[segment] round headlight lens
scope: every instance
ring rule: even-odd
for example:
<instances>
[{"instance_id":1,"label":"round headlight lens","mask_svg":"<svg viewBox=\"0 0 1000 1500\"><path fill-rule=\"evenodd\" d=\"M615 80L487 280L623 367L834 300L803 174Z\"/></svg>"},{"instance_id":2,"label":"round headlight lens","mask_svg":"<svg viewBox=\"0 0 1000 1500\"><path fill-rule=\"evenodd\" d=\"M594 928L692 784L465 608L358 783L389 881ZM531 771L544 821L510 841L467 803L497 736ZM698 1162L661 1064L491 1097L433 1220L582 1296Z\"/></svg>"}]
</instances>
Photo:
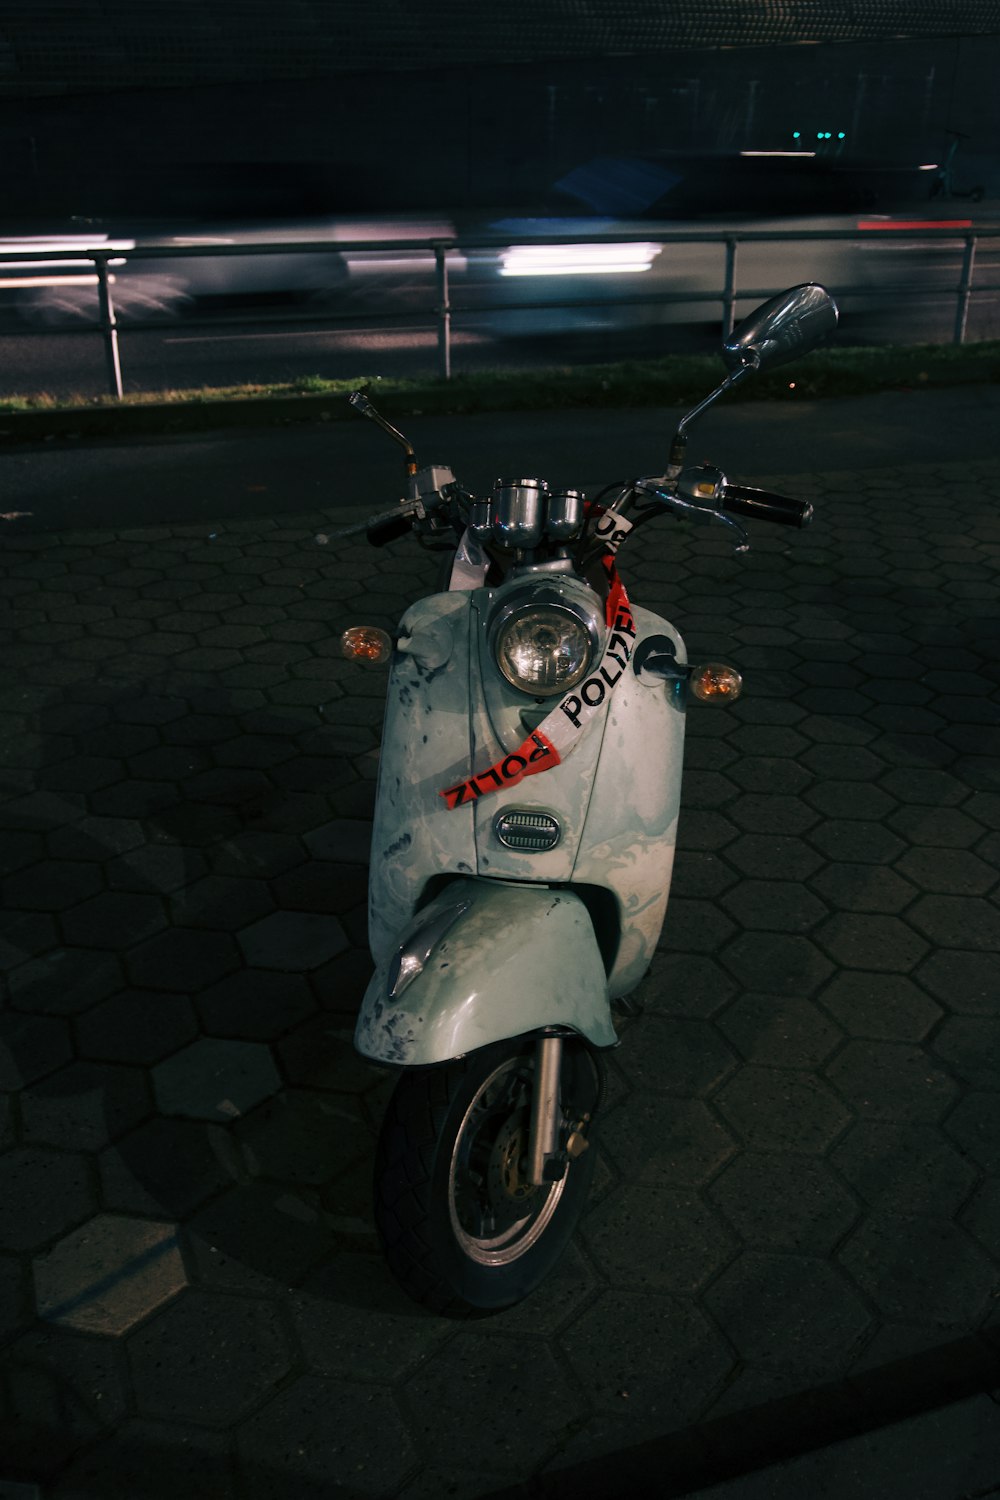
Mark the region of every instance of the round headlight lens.
<instances>
[{"instance_id":1,"label":"round headlight lens","mask_svg":"<svg viewBox=\"0 0 1000 1500\"><path fill-rule=\"evenodd\" d=\"M540 605L515 614L502 625L495 639L496 658L501 671L514 687L538 696L546 696L569 689L586 675L592 655L591 637L584 623L568 610Z\"/></svg>"}]
</instances>

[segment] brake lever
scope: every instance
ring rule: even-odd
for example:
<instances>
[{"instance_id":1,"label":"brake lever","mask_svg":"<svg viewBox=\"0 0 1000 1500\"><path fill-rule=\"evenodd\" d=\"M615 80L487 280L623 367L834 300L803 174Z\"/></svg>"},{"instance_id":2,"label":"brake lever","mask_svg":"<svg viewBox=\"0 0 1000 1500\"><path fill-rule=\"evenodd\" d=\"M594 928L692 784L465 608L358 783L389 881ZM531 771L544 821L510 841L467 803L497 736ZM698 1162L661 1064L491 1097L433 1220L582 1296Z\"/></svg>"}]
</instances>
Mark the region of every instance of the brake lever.
<instances>
[{"instance_id":1,"label":"brake lever","mask_svg":"<svg viewBox=\"0 0 1000 1500\"><path fill-rule=\"evenodd\" d=\"M666 492L658 487L655 482L639 481L636 487L651 495L668 509L699 524L720 524L735 533L737 539L733 544L734 554L744 554L750 551L749 536L743 527L730 516L717 509L690 501L673 492Z\"/></svg>"}]
</instances>

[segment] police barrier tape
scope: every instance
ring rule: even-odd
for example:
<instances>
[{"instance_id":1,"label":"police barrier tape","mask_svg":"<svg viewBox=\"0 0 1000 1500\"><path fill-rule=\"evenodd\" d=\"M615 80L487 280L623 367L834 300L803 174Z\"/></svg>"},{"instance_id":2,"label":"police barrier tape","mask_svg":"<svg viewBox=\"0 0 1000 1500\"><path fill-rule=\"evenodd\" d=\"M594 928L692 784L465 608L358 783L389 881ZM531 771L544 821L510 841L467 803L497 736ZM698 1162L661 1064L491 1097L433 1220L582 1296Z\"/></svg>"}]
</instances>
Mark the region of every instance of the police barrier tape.
<instances>
[{"instance_id":1,"label":"police barrier tape","mask_svg":"<svg viewBox=\"0 0 1000 1500\"><path fill-rule=\"evenodd\" d=\"M568 693L515 750L484 770L461 782L439 792L450 811L498 790L511 788L527 777L554 768L570 753L595 715L624 674L632 653L636 629L629 600L614 563L612 555L601 559L610 585L604 613L609 634L601 660L596 670L576 688ZM621 534L611 542L615 551L631 527L622 517L614 517Z\"/></svg>"}]
</instances>

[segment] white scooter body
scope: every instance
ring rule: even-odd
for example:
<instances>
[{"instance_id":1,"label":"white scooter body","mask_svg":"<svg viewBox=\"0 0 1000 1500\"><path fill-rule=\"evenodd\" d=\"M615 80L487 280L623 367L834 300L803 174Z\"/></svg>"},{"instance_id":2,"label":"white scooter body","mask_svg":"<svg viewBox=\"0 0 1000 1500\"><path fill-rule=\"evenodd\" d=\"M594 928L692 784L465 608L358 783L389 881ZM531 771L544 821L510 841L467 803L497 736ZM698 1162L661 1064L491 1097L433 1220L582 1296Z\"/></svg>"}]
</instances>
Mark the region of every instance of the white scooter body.
<instances>
[{"instance_id":1,"label":"white scooter body","mask_svg":"<svg viewBox=\"0 0 1000 1500\"><path fill-rule=\"evenodd\" d=\"M358 1051L377 1061L409 1066L441 1062L495 1041L547 1028L570 1029L600 1048L616 1044L609 1000L630 993L648 969L664 919L676 841L685 715L683 684L634 669L643 640L666 637L679 664L686 661L683 644L673 627L647 610L633 608L637 636L631 659L563 763L512 786L450 809L441 791L515 751L528 733L521 711L553 708L510 686L493 661L485 627L506 593L528 582L523 572L513 583L432 595L413 605L403 618L389 681L371 854L369 924L376 969L362 1003L355 1039ZM514 811L546 814L558 824L558 842L547 850L510 849L497 837L497 817ZM562 575L558 586L597 599L583 580Z\"/></svg>"},{"instance_id":2,"label":"white scooter body","mask_svg":"<svg viewBox=\"0 0 1000 1500\"><path fill-rule=\"evenodd\" d=\"M444 467L419 468L410 442L357 391L350 402L405 448L408 494L396 509L371 518L364 529L374 546L408 533L454 546L449 592L431 595L408 609L395 642L372 626L344 631L343 654L365 662L391 660L370 869L370 945L377 968L362 1002L355 1043L363 1056L399 1067L376 1147L374 1215L387 1263L409 1296L444 1316L490 1313L522 1301L548 1275L576 1229L594 1172L604 1088L601 1050L616 1044L610 1001L626 996L648 971L665 913L675 850L687 697L723 704L738 696L742 678L725 662L690 666L673 626L627 601L614 558L638 528L662 515L727 529L736 551L747 551L749 536L733 515L801 528L812 517L809 503L732 483L713 464L685 465L690 422L735 384L810 349L836 327L837 309L826 290L810 283L779 293L723 342L727 378L677 424L664 473L609 486L588 505L579 490L552 491L539 479L499 480L487 498L467 492Z\"/></svg>"}]
</instances>

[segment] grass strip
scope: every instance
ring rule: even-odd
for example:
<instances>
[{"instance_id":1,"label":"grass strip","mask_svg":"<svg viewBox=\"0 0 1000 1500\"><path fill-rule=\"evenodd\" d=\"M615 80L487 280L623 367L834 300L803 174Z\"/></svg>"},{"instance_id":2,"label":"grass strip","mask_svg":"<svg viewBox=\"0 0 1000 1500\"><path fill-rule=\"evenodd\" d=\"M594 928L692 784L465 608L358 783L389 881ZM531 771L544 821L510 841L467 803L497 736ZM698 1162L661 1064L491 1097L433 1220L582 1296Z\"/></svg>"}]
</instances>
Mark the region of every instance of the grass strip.
<instances>
[{"instance_id":1,"label":"grass strip","mask_svg":"<svg viewBox=\"0 0 1000 1500\"><path fill-rule=\"evenodd\" d=\"M365 388L388 414L463 413L526 409L629 407L695 403L719 382L724 371L720 360L712 355L677 355L649 361L463 374L450 380L365 378L335 381L308 375L287 383L129 394L120 402L109 396L60 401L44 394L0 400L0 442L28 440L39 432L72 435L198 430L223 426L343 419L354 416L345 398L354 388ZM810 399L834 396L856 396L894 388L917 389L1000 381L1000 340L959 345L926 345L841 348L820 351L738 387L733 399Z\"/></svg>"}]
</instances>

